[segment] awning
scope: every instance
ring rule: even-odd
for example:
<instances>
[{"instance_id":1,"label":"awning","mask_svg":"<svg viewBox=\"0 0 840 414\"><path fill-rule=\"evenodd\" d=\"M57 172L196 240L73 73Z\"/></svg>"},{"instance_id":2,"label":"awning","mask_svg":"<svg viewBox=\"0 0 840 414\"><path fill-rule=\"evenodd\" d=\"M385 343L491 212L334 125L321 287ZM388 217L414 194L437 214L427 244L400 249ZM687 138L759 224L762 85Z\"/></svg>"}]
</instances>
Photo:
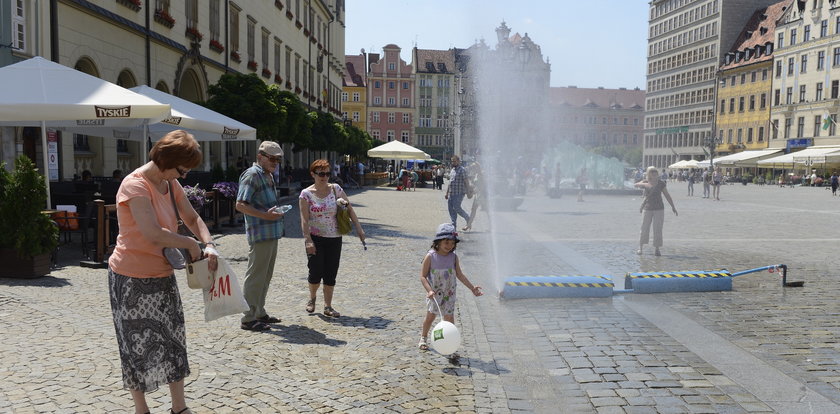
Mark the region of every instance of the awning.
<instances>
[{"instance_id":1,"label":"awning","mask_svg":"<svg viewBox=\"0 0 840 414\"><path fill-rule=\"evenodd\" d=\"M764 150L756 150L742 151L737 153L731 154L714 159L715 164L723 166L725 165L744 166L755 166L757 161L779 154L783 150L779 149L766 149Z\"/></svg>"},{"instance_id":2,"label":"awning","mask_svg":"<svg viewBox=\"0 0 840 414\"><path fill-rule=\"evenodd\" d=\"M757 161L757 165L763 167L783 166L788 167L792 167L796 164L803 164L807 166L815 164L822 164L831 161L840 161L840 146L813 146L800 151L782 155Z\"/></svg>"},{"instance_id":3,"label":"awning","mask_svg":"<svg viewBox=\"0 0 840 414\"><path fill-rule=\"evenodd\" d=\"M680 160L668 166L668 168L673 169L683 169L686 162L686 160Z\"/></svg>"}]
</instances>

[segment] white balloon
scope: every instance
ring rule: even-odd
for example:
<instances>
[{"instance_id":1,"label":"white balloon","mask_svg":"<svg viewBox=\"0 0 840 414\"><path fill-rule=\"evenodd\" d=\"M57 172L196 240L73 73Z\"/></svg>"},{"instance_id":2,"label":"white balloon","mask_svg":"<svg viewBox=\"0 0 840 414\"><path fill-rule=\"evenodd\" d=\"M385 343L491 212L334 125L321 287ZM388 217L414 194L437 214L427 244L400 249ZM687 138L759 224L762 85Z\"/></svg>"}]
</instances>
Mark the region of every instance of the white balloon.
<instances>
[{"instance_id":1,"label":"white balloon","mask_svg":"<svg viewBox=\"0 0 840 414\"><path fill-rule=\"evenodd\" d=\"M453 324L447 321L442 321L433 327L430 337L432 348L443 355L448 355L453 353L460 347L461 339L460 333L457 327Z\"/></svg>"}]
</instances>

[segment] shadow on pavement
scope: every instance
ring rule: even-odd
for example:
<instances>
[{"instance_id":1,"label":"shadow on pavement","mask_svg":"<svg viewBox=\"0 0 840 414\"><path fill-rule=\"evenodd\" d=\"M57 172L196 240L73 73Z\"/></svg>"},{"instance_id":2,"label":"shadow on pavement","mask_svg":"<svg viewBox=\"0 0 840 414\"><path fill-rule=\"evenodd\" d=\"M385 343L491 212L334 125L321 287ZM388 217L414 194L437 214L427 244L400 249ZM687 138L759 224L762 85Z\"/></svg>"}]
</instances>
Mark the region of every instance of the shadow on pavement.
<instances>
[{"instance_id":1,"label":"shadow on pavement","mask_svg":"<svg viewBox=\"0 0 840 414\"><path fill-rule=\"evenodd\" d=\"M27 286L50 287L63 287L73 285L68 279L55 277L47 275L42 277L29 279L17 278L0 278L0 285L11 286Z\"/></svg>"},{"instance_id":2,"label":"shadow on pavement","mask_svg":"<svg viewBox=\"0 0 840 414\"><path fill-rule=\"evenodd\" d=\"M363 318L343 316L336 318L327 317L320 313L315 316L326 322L338 325L354 327L362 327L370 329L385 329L393 322L392 320L379 317L376 316L368 318Z\"/></svg>"},{"instance_id":3,"label":"shadow on pavement","mask_svg":"<svg viewBox=\"0 0 840 414\"><path fill-rule=\"evenodd\" d=\"M460 357L460 363L461 367L467 367L474 370L478 370L491 375L496 375L510 373L510 370L503 367L499 366L495 360L488 361L472 358ZM453 372L449 374L458 374Z\"/></svg>"},{"instance_id":4,"label":"shadow on pavement","mask_svg":"<svg viewBox=\"0 0 840 414\"><path fill-rule=\"evenodd\" d=\"M303 345L308 344L320 344L332 346L341 346L346 345L346 341L330 339L324 334L311 328L299 325L289 325L287 326L274 324L271 331L265 331L265 333L277 336L283 338L284 342Z\"/></svg>"}]
</instances>

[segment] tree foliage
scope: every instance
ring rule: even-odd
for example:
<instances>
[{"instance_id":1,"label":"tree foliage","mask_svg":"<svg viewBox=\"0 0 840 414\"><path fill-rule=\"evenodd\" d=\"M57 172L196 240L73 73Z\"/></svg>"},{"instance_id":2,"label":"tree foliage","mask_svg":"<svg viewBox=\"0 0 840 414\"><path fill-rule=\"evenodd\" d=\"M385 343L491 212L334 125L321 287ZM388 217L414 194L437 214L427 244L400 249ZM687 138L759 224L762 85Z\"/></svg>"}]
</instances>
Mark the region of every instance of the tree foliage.
<instances>
[{"instance_id":1,"label":"tree foliage","mask_svg":"<svg viewBox=\"0 0 840 414\"><path fill-rule=\"evenodd\" d=\"M228 116L257 129L257 137L262 140L273 140L277 141L280 136L277 100L275 99L276 91L271 89L255 74L246 75L242 74L227 73L221 76L217 84L207 87L210 97L204 105L210 109Z\"/></svg>"}]
</instances>

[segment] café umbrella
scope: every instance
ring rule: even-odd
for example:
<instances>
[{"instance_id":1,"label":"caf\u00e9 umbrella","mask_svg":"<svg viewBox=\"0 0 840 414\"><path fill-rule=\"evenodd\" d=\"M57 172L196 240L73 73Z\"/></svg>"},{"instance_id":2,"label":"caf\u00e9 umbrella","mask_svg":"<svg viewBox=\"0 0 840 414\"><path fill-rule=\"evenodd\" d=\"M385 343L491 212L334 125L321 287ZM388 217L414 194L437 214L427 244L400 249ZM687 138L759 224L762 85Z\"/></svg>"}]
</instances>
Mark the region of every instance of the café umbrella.
<instances>
[{"instance_id":1,"label":"caf\u00e9 umbrella","mask_svg":"<svg viewBox=\"0 0 840 414\"><path fill-rule=\"evenodd\" d=\"M158 122L170 116L170 105L161 103L117 85L37 56L30 59L0 68L0 119L0 126L27 126L40 127L45 179L47 186L47 209L51 204L49 189L49 166L56 155L48 152L46 128L77 127L133 127Z\"/></svg>"}]
</instances>

